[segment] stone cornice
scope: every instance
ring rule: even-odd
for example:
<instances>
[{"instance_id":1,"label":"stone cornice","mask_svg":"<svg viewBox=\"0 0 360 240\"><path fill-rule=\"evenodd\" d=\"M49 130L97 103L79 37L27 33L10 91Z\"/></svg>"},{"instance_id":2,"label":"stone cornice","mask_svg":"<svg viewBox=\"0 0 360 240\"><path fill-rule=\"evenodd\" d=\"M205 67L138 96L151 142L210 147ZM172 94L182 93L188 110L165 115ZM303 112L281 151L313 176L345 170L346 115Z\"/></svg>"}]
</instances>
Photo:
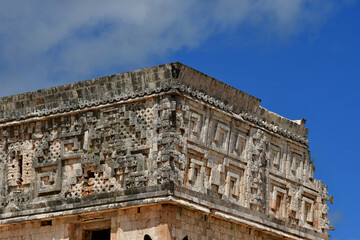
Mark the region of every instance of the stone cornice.
<instances>
[{"instance_id":1,"label":"stone cornice","mask_svg":"<svg viewBox=\"0 0 360 240\"><path fill-rule=\"evenodd\" d=\"M78 103L70 104L58 107L40 110L33 112L26 113L22 115L18 116L15 115L0 119L0 124L12 123L27 120L33 118L41 118L50 116L56 114L66 114L74 111L87 110L85 109L111 104L116 104L121 101L132 100L138 98L150 96L154 94L159 94L176 91L185 93L212 106L228 113L233 113L233 106L226 104L218 99L217 99L185 85L176 82L173 86L167 84L153 90L149 90L129 93L125 93L111 97L101 97L97 99L85 100L81 99ZM307 146L309 143L308 139L304 138L299 135L296 135L287 130L265 121L257 117L247 113L240 113L240 115L243 119L268 130Z\"/></svg>"},{"instance_id":2,"label":"stone cornice","mask_svg":"<svg viewBox=\"0 0 360 240\"><path fill-rule=\"evenodd\" d=\"M218 109L226 112L230 114L234 114L232 105L226 104L218 99L215 98L190 87L175 81L171 81L169 84L165 84L155 89L151 90L138 91L129 93L124 93L113 96L105 96L94 99L86 100L80 99L78 103L72 103L65 104L59 107L49 108L25 113L22 115L16 115L16 113L7 117L0 119L0 126L3 124L12 123L27 120L33 118L41 118L50 116L56 114L66 114L75 111L85 110L91 108L113 104L123 101L134 100L138 98L147 97L157 94L171 93L175 91L187 94L192 97L204 102ZM292 140L304 145L308 147L309 140L293 133L285 129L270 123L258 117L248 113L240 113L239 116L245 120L250 122L253 124Z\"/></svg>"},{"instance_id":3,"label":"stone cornice","mask_svg":"<svg viewBox=\"0 0 360 240\"><path fill-rule=\"evenodd\" d=\"M288 138L295 141L307 146L309 145L309 140L299 135L294 134L287 130L283 128L277 126L273 124L267 122L255 116L253 116L247 113L243 113L245 114L240 114L241 117L246 120L256 125L266 129L274 133L276 133L286 138Z\"/></svg>"},{"instance_id":4,"label":"stone cornice","mask_svg":"<svg viewBox=\"0 0 360 240\"><path fill-rule=\"evenodd\" d=\"M268 110L260 106L261 100L183 64L176 62L109 76L74 83L0 98L0 122L15 121L26 119L30 117L41 117L50 114L64 113L97 105L113 103L122 99L139 97L166 90L177 86L181 92L186 92L225 111L229 111L237 114L246 113L259 118L276 126L283 128L292 133L306 138L308 130L304 125L305 121L292 121Z\"/></svg>"}]
</instances>

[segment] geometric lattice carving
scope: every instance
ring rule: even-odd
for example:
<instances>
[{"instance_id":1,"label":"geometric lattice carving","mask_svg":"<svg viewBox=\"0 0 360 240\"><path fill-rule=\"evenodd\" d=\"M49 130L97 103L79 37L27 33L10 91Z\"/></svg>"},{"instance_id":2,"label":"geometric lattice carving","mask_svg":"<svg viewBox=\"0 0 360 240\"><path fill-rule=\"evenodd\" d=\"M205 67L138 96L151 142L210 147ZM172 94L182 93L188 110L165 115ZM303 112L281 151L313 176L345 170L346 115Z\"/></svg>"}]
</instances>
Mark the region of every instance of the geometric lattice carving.
<instances>
[{"instance_id":1,"label":"geometric lattice carving","mask_svg":"<svg viewBox=\"0 0 360 240\"><path fill-rule=\"evenodd\" d=\"M247 152L248 157L247 180L248 184L247 197L247 204L249 204L250 208L261 212L265 212L265 197L266 187L264 184L266 175L264 166L265 166L267 161L267 156L266 152L268 143L268 139L267 135L263 132L259 130L254 130L249 140L248 153Z\"/></svg>"},{"instance_id":2,"label":"geometric lattice carving","mask_svg":"<svg viewBox=\"0 0 360 240\"><path fill-rule=\"evenodd\" d=\"M59 97L61 103L69 106L58 106L49 111L38 108L39 114L31 108L29 116L7 118L10 122L1 122L0 133L0 171L4 172L0 177L0 208L14 207L26 209L41 205L49 198L55 203L74 202L80 205L90 199L118 201L125 194L137 194L142 190L161 191L162 197L168 194L177 195L178 189L186 191L184 197L196 202L192 194L206 198L201 204L211 203L211 208L221 205L248 208L245 212L254 212L263 219L280 220L325 233L329 228L326 185L314 178L314 164L310 162L310 154L307 147L306 134L307 129L300 123L285 119L258 106L258 100L240 92L230 96L228 100L240 105L231 108L226 99L228 92L218 93L218 85L202 87L202 82L193 83L201 89L195 90L185 84L180 86L176 83L162 86L163 80L156 74L142 78L135 73L132 79L133 86L127 86L116 92L104 92L100 99L92 101L95 81L68 93L72 95L87 96L67 102ZM121 78L107 83L106 87L119 86L125 83ZM182 78L170 70L169 75L176 80Z\"/></svg>"},{"instance_id":3,"label":"geometric lattice carving","mask_svg":"<svg viewBox=\"0 0 360 240\"><path fill-rule=\"evenodd\" d=\"M304 196L302 200L302 207L301 205L302 211L302 222L306 225L304 226L308 225L311 227L313 227L314 221L314 200L305 196Z\"/></svg>"},{"instance_id":4,"label":"geometric lattice carving","mask_svg":"<svg viewBox=\"0 0 360 240\"><path fill-rule=\"evenodd\" d=\"M244 174L245 168L246 166L235 160L229 159L230 158L225 158L224 160L224 164L226 173L225 184L225 191L224 196L225 196L231 201L233 201L239 204L244 204L245 188L245 183Z\"/></svg>"},{"instance_id":5,"label":"geometric lattice carving","mask_svg":"<svg viewBox=\"0 0 360 240\"><path fill-rule=\"evenodd\" d=\"M282 164L281 151L280 147L277 146L273 144L271 144L270 147L270 158L271 164L274 169L278 171L281 171Z\"/></svg>"},{"instance_id":6,"label":"geometric lattice carving","mask_svg":"<svg viewBox=\"0 0 360 240\"><path fill-rule=\"evenodd\" d=\"M189 185L190 186L195 189L202 192L206 192L205 185L205 183L209 181L209 177L208 172L210 172L210 168L209 170L207 166L207 161L201 154L197 153L196 155L190 154L188 161L187 181Z\"/></svg>"},{"instance_id":7,"label":"geometric lattice carving","mask_svg":"<svg viewBox=\"0 0 360 240\"><path fill-rule=\"evenodd\" d=\"M189 131L189 138L194 141L197 142L204 144L205 143L207 127L209 121L207 117L206 112L202 110L195 107L190 106L190 110L186 113L189 123L189 127L188 125Z\"/></svg>"},{"instance_id":8,"label":"geometric lattice carving","mask_svg":"<svg viewBox=\"0 0 360 240\"><path fill-rule=\"evenodd\" d=\"M8 179L8 183L9 187L13 187L20 186L22 183L22 167L23 159L20 150L14 150L16 149L10 150L10 151L8 159L8 175L7 173Z\"/></svg>"},{"instance_id":9,"label":"geometric lattice carving","mask_svg":"<svg viewBox=\"0 0 360 240\"><path fill-rule=\"evenodd\" d=\"M296 178L301 178L302 173L303 159L302 161L303 157L299 154L294 152L291 154L290 171L290 176L292 176Z\"/></svg>"},{"instance_id":10,"label":"geometric lattice carving","mask_svg":"<svg viewBox=\"0 0 360 240\"><path fill-rule=\"evenodd\" d=\"M54 194L60 192L61 188L61 163L62 162L58 161L58 164L53 166L48 167L44 167L40 169L37 169L37 182L36 180L37 186L37 191L39 195L45 195Z\"/></svg>"},{"instance_id":11,"label":"geometric lattice carving","mask_svg":"<svg viewBox=\"0 0 360 240\"><path fill-rule=\"evenodd\" d=\"M284 219L286 216L286 209L287 195L286 190L280 187L276 186L271 186L270 203L270 209L275 216L281 219Z\"/></svg>"},{"instance_id":12,"label":"geometric lattice carving","mask_svg":"<svg viewBox=\"0 0 360 240\"><path fill-rule=\"evenodd\" d=\"M225 153L226 153L227 147L229 143L229 138L230 128L226 125L224 123L218 122L212 122L212 131L213 136L212 143L213 147Z\"/></svg>"},{"instance_id":13,"label":"geometric lattice carving","mask_svg":"<svg viewBox=\"0 0 360 240\"><path fill-rule=\"evenodd\" d=\"M236 130L231 134L230 145L230 154L235 157L239 158L243 158L244 157L243 154L244 153L247 142L247 137L248 139L247 133L246 133L241 130Z\"/></svg>"}]
</instances>

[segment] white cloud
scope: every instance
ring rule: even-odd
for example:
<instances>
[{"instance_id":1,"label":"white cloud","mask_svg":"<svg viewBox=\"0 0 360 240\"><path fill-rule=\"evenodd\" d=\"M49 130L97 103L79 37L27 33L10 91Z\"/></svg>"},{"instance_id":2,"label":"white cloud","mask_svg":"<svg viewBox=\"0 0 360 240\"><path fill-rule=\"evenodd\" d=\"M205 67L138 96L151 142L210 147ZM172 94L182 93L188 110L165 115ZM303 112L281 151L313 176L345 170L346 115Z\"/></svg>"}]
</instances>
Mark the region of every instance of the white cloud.
<instances>
[{"instance_id":1,"label":"white cloud","mask_svg":"<svg viewBox=\"0 0 360 240\"><path fill-rule=\"evenodd\" d=\"M160 0L145 0L71 1L67 0L59 1L36 1L18 0L18 1L0 1L0 80L3 87L0 91L0 96L28 90L32 90L58 84L50 81L50 79L61 82L81 80L98 71L105 70L115 66L123 66L140 65L149 61L150 57L161 56L177 51L182 48L195 48L213 34L226 31L230 28L241 29L242 24L250 24L254 27L267 30L281 36L294 34L310 26L318 24L327 17L331 1L311 0L217 0L208 1L202 0L197 1L191 0L176 1Z\"/></svg>"},{"instance_id":2,"label":"white cloud","mask_svg":"<svg viewBox=\"0 0 360 240\"><path fill-rule=\"evenodd\" d=\"M338 210L334 210L329 212L329 220L331 225L333 225L340 224L344 222L344 215L342 211Z\"/></svg>"}]
</instances>

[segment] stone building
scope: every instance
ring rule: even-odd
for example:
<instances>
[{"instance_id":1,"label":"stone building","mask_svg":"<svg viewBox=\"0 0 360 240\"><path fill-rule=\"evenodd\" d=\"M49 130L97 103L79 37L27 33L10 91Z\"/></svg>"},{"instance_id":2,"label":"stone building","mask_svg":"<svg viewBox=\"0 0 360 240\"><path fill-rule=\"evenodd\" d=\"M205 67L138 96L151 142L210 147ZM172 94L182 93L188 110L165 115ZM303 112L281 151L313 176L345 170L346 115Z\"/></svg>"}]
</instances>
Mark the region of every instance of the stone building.
<instances>
[{"instance_id":1,"label":"stone building","mask_svg":"<svg viewBox=\"0 0 360 240\"><path fill-rule=\"evenodd\" d=\"M180 63L172 63L163 65L61 86L0 98L0 239L23 240L59 239L80 240L140 240L144 239L161 240L234 240L329 239L328 202L330 198L325 184L313 178L314 164L310 159L305 120L288 120L260 106L260 100Z\"/></svg>"}]
</instances>

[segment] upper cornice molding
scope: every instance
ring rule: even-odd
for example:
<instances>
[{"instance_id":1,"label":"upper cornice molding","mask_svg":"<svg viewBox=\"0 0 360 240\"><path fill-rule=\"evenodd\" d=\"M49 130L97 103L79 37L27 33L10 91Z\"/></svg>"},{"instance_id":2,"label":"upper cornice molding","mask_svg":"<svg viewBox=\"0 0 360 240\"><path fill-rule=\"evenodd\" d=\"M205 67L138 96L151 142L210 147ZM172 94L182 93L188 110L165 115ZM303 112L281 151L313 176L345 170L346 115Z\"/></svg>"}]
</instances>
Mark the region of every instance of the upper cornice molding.
<instances>
[{"instance_id":1,"label":"upper cornice molding","mask_svg":"<svg viewBox=\"0 0 360 240\"><path fill-rule=\"evenodd\" d=\"M286 137L305 145L308 145L307 134L308 130L304 125L305 121L292 121L274 113L260 106L261 100L185 65L178 62L176 62L128 72L55 87L0 98L0 124L10 124L14 122L80 110L103 105L114 104L121 101L134 99L138 98L171 91L181 92L214 106L226 112L237 114L245 120L268 130Z\"/></svg>"}]
</instances>

